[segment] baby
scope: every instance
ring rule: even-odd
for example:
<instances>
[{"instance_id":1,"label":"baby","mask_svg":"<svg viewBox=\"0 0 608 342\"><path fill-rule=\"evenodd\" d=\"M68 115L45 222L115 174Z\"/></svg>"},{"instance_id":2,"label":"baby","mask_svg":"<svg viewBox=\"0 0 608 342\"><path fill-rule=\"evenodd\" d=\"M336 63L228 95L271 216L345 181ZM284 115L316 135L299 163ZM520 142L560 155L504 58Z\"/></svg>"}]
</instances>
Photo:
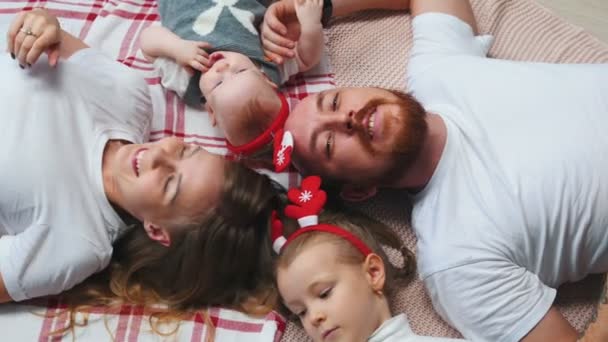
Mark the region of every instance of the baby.
<instances>
[{"instance_id":1,"label":"baby","mask_svg":"<svg viewBox=\"0 0 608 342\"><path fill-rule=\"evenodd\" d=\"M188 105L199 107L204 104L213 126L217 126L224 134L230 150L237 155L251 154L269 143L275 129L282 126L288 113L288 105L283 95L277 91L278 87L292 75L309 69L319 63L323 47L323 35L321 21L323 0L295 0L296 11L301 27L301 36L297 44L295 57L279 67L265 59L257 29L263 18L267 6L271 0L159 0L158 3L162 26L151 26L142 33L141 47L147 59L151 60L160 72L162 85L176 92Z\"/></svg>"},{"instance_id":2,"label":"baby","mask_svg":"<svg viewBox=\"0 0 608 342\"><path fill-rule=\"evenodd\" d=\"M321 216L322 223L317 223L316 213L320 211L325 201L325 193L319 189L320 181L319 177L309 177L302 181L302 189L291 189L287 195L294 204L286 207L285 216L298 219L302 227L286 239L282 237L282 223L273 218L273 246L279 254L276 273L277 285L284 304L290 312L296 315L307 333L315 341L400 341L458 341L454 339L419 336L413 333L404 314L392 317L387 297L398 281L407 279L413 275L414 261L412 253L400 243L398 236L385 225L355 213L325 214ZM405 266L398 268L389 262L382 245L400 251Z\"/></svg>"}]
</instances>

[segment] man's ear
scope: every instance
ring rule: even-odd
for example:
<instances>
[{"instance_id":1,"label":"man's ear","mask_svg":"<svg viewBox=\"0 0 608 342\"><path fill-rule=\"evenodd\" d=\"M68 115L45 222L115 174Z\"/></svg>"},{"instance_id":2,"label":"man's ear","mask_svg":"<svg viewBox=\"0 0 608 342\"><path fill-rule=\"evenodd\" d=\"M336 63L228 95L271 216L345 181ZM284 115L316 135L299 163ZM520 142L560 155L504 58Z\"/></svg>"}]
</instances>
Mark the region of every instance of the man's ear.
<instances>
[{"instance_id":1,"label":"man's ear","mask_svg":"<svg viewBox=\"0 0 608 342\"><path fill-rule=\"evenodd\" d=\"M374 253L370 253L366 258L363 264L364 269L366 277L373 291L378 293L382 293L385 283L386 278L385 267L384 263L381 257Z\"/></svg>"},{"instance_id":2,"label":"man's ear","mask_svg":"<svg viewBox=\"0 0 608 342\"><path fill-rule=\"evenodd\" d=\"M371 198L377 194L377 187L373 186L368 186L368 187L349 184L345 184L342 188L340 192L340 197L345 200L353 202L357 202L365 200Z\"/></svg>"},{"instance_id":3,"label":"man's ear","mask_svg":"<svg viewBox=\"0 0 608 342\"><path fill-rule=\"evenodd\" d=\"M167 230L152 223L144 221L144 228L149 238L159 243L164 246L169 247L171 243L171 239L169 234Z\"/></svg>"},{"instance_id":4,"label":"man's ear","mask_svg":"<svg viewBox=\"0 0 608 342\"><path fill-rule=\"evenodd\" d=\"M212 107L210 106L208 102L204 105L206 111L208 112L210 120L212 127L216 127L217 125L217 121L215 117L215 114Z\"/></svg>"}]
</instances>

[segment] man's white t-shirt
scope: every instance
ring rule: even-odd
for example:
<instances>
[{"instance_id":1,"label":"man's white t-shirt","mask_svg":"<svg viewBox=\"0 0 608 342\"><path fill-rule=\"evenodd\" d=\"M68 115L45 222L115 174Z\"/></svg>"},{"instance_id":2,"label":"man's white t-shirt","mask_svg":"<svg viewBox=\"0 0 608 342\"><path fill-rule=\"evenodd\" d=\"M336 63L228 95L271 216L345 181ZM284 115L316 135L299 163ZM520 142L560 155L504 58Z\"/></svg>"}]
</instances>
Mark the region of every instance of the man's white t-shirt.
<instances>
[{"instance_id":1,"label":"man's white t-shirt","mask_svg":"<svg viewBox=\"0 0 608 342\"><path fill-rule=\"evenodd\" d=\"M57 293L70 288L91 274L101 270L108 264L112 251L112 243L126 226L106 199L102 179L102 155L108 139L120 139L138 143L144 142L148 138L151 116L151 104L146 81L134 72L93 49L82 49L52 69L44 56L32 68L23 70L6 54L0 54L0 95L2 106L0 113L1 130L0 181L0 271L9 295L16 301Z\"/></svg>"},{"instance_id":2,"label":"man's white t-shirt","mask_svg":"<svg viewBox=\"0 0 608 342\"><path fill-rule=\"evenodd\" d=\"M425 189L414 197L413 224L418 240L418 264L421 275L438 312L468 339L487 341L519 341L545 316L554 301L556 287L565 282L576 281L588 274L608 271L608 64L567 65L515 62L486 58L490 37L475 37L470 26L455 17L438 13L427 13L413 19L414 40L408 71L408 84L413 94L429 112L440 114L447 126L447 140L439 164Z\"/></svg>"}]
</instances>

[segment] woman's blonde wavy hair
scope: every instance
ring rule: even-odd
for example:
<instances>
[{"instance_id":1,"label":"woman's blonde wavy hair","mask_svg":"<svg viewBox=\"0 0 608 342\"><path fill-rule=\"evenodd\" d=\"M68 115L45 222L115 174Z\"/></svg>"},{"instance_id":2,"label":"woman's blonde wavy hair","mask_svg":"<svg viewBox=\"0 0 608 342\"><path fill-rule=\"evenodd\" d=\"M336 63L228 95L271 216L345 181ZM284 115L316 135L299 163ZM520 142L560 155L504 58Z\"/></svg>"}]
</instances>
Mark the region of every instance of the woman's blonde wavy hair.
<instances>
[{"instance_id":1,"label":"woman's blonde wavy hair","mask_svg":"<svg viewBox=\"0 0 608 342\"><path fill-rule=\"evenodd\" d=\"M207 323L211 323L203 311L210 306L220 306L239 310L252 315L264 315L275 307L277 296L273 281L273 266L272 249L268 232L269 220L272 210L282 207L284 200L284 191L266 176L261 175L236 163L227 162L225 179L222 196L218 206L182 229L174 229L171 234L172 244L166 247L150 239L140 223L114 244L114 252L109 266L66 293L64 297L70 312L70 321L67 327L54 333L64 334L80 325L76 322L75 314L93 306L104 306L110 314L125 303L143 305L148 308L162 304L166 309L154 311L150 317L152 329L161 334L158 324L189 318L196 314L204 314Z\"/></svg>"}]
</instances>

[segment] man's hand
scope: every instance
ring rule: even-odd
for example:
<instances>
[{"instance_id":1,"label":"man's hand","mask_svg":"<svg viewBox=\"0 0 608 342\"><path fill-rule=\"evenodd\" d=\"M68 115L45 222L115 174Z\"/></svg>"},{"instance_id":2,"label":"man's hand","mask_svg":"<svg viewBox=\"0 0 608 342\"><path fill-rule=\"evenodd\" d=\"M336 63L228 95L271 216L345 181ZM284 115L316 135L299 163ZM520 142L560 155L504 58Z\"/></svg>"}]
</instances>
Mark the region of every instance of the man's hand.
<instances>
[{"instance_id":1,"label":"man's hand","mask_svg":"<svg viewBox=\"0 0 608 342\"><path fill-rule=\"evenodd\" d=\"M49 57L49 65L55 66L59 57L59 43L61 42L62 32L60 25L56 17L44 9L38 8L33 10L18 13L10 26L7 36L7 50L15 60L16 57L21 67L30 66L35 63L43 52L46 51Z\"/></svg>"},{"instance_id":2,"label":"man's hand","mask_svg":"<svg viewBox=\"0 0 608 342\"><path fill-rule=\"evenodd\" d=\"M175 61L180 65L190 70L194 69L203 72L209 71L209 55L205 49L212 48L209 43L205 42L186 40L181 40L178 47L174 52Z\"/></svg>"},{"instance_id":3,"label":"man's hand","mask_svg":"<svg viewBox=\"0 0 608 342\"><path fill-rule=\"evenodd\" d=\"M274 3L268 7L262 24L260 29L262 43L266 57L278 64L282 64L285 58L293 58L295 55L294 49L301 33L301 27L296 14L294 0L283 0Z\"/></svg>"}]
</instances>

